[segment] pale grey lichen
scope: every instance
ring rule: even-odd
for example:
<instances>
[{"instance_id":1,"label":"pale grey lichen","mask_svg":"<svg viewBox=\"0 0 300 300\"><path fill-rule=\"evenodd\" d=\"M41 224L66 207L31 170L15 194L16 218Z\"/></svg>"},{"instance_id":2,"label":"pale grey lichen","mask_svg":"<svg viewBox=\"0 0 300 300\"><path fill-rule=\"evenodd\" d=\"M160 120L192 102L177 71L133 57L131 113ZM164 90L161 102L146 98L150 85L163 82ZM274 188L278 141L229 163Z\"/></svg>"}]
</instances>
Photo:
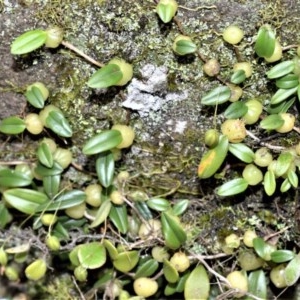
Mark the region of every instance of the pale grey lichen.
<instances>
[{"instance_id":1,"label":"pale grey lichen","mask_svg":"<svg viewBox=\"0 0 300 300\"><path fill-rule=\"evenodd\" d=\"M187 92L167 92L168 81L167 76L168 69L164 66L157 67L157 66L150 64L146 64L140 71L142 79L133 78L127 89L127 95L126 99L122 104L123 107L129 108L133 110L138 112L141 117L148 115L150 111L158 111L164 103L171 101L177 101L186 99L188 95Z\"/></svg>"}]
</instances>

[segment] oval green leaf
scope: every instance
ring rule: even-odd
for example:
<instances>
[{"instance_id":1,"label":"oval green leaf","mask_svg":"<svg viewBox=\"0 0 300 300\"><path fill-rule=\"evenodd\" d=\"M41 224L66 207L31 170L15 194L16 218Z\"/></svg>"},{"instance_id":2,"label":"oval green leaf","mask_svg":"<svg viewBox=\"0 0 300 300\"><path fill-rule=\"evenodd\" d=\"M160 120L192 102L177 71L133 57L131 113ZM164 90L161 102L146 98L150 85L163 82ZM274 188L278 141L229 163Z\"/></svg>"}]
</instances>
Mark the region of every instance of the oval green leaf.
<instances>
[{"instance_id":1,"label":"oval green leaf","mask_svg":"<svg viewBox=\"0 0 300 300\"><path fill-rule=\"evenodd\" d=\"M92 88L106 88L112 86L116 84L122 79L123 75L123 74L119 66L115 64L108 64L97 71L93 74L89 80L88 79L87 85Z\"/></svg>"},{"instance_id":2,"label":"oval green leaf","mask_svg":"<svg viewBox=\"0 0 300 300\"><path fill-rule=\"evenodd\" d=\"M264 189L267 195L270 196L274 194L276 187L276 181L275 176L273 171L268 170L265 174L264 177L263 183L264 185Z\"/></svg>"},{"instance_id":3,"label":"oval green leaf","mask_svg":"<svg viewBox=\"0 0 300 300\"><path fill-rule=\"evenodd\" d=\"M175 216L178 216L184 213L188 207L189 203L190 203L190 201L186 199L181 199L183 200L180 200L173 206L172 211Z\"/></svg>"},{"instance_id":4,"label":"oval green leaf","mask_svg":"<svg viewBox=\"0 0 300 300\"><path fill-rule=\"evenodd\" d=\"M135 202L134 206L145 220L149 220L153 218L152 212L150 210L148 206L145 202L141 202L137 201L139 202Z\"/></svg>"},{"instance_id":5,"label":"oval green leaf","mask_svg":"<svg viewBox=\"0 0 300 300\"><path fill-rule=\"evenodd\" d=\"M162 231L165 241L166 246L170 248L171 249L177 249L182 245L184 244L187 238L186 232L184 230L181 225L178 221L176 217L167 212L162 212L161 215Z\"/></svg>"},{"instance_id":6,"label":"oval green leaf","mask_svg":"<svg viewBox=\"0 0 300 300\"><path fill-rule=\"evenodd\" d=\"M198 300L208 299L210 290L210 283L208 275L203 265L198 265L190 274L186 281L184 291L184 295L185 299L189 299Z\"/></svg>"},{"instance_id":7,"label":"oval green leaf","mask_svg":"<svg viewBox=\"0 0 300 300\"><path fill-rule=\"evenodd\" d=\"M222 86L215 88L212 90L201 99L201 103L205 105L215 105L224 103L229 100L229 99L231 95L231 91L229 87L225 86Z\"/></svg>"},{"instance_id":8,"label":"oval green leaf","mask_svg":"<svg viewBox=\"0 0 300 300\"><path fill-rule=\"evenodd\" d=\"M166 23L170 22L175 15L177 10L177 6L176 1L174 5L174 3L166 4L162 3L158 3L157 8L156 6L156 11L160 18L164 23Z\"/></svg>"},{"instance_id":9,"label":"oval green leaf","mask_svg":"<svg viewBox=\"0 0 300 300\"><path fill-rule=\"evenodd\" d=\"M300 276L300 257L298 253L290 262L289 262L285 269L285 279L287 283L288 286L291 286L295 284L298 280Z\"/></svg>"},{"instance_id":10,"label":"oval green leaf","mask_svg":"<svg viewBox=\"0 0 300 300\"><path fill-rule=\"evenodd\" d=\"M265 242L262 238L258 237L253 239L253 245L254 249L258 255L259 256L266 261L270 261L271 259L271 255L275 250L275 248L269 244Z\"/></svg>"},{"instance_id":11,"label":"oval green leaf","mask_svg":"<svg viewBox=\"0 0 300 300\"><path fill-rule=\"evenodd\" d=\"M239 84L246 80L246 74L244 70L240 69L233 73L230 79L230 82L234 84Z\"/></svg>"},{"instance_id":12,"label":"oval green leaf","mask_svg":"<svg viewBox=\"0 0 300 300\"><path fill-rule=\"evenodd\" d=\"M247 181L243 178L236 178L238 179L234 179L225 183L218 188L217 189L217 194L220 196L230 196L238 194L243 192L247 189L248 185Z\"/></svg>"},{"instance_id":13,"label":"oval green leaf","mask_svg":"<svg viewBox=\"0 0 300 300\"><path fill-rule=\"evenodd\" d=\"M0 124L0 132L7 134L17 134L21 133L25 130L26 126L25 121L19 118L20 117L11 116L13 117L9 117L2 120Z\"/></svg>"},{"instance_id":14,"label":"oval green leaf","mask_svg":"<svg viewBox=\"0 0 300 300\"><path fill-rule=\"evenodd\" d=\"M280 127L284 124L284 121L280 115L276 114L272 114L264 118L260 123L260 127L266 130L274 130Z\"/></svg>"},{"instance_id":15,"label":"oval green leaf","mask_svg":"<svg viewBox=\"0 0 300 300\"><path fill-rule=\"evenodd\" d=\"M181 55L185 55L194 53L197 49L197 47L192 41L188 40L178 40L180 41L176 42L174 51L178 54Z\"/></svg>"},{"instance_id":16,"label":"oval green leaf","mask_svg":"<svg viewBox=\"0 0 300 300\"><path fill-rule=\"evenodd\" d=\"M169 209L170 209L170 202L167 200L163 198L152 198L146 201L146 202L148 206L149 207L154 210L159 211L165 211Z\"/></svg>"},{"instance_id":17,"label":"oval green leaf","mask_svg":"<svg viewBox=\"0 0 300 300\"><path fill-rule=\"evenodd\" d=\"M246 145L242 143L238 143L234 144L230 144L229 147L229 152L231 152L231 153L242 161L246 163L252 163L255 155L251 148L250 148Z\"/></svg>"},{"instance_id":18,"label":"oval green leaf","mask_svg":"<svg viewBox=\"0 0 300 300\"><path fill-rule=\"evenodd\" d=\"M267 299L267 283L265 274L263 270L258 270L250 273L248 279L248 291L250 294L255 296L259 298L260 299ZM252 297L247 297L246 300L251 300L254 298Z\"/></svg>"},{"instance_id":19,"label":"oval green leaf","mask_svg":"<svg viewBox=\"0 0 300 300\"><path fill-rule=\"evenodd\" d=\"M41 143L38 147L37 153L37 157L41 164L48 168L52 168L54 162L52 153L47 143Z\"/></svg>"},{"instance_id":20,"label":"oval green leaf","mask_svg":"<svg viewBox=\"0 0 300 300\"><path fill-rule=\"evenodd\" d=\"M85 145L82 150L85 155L90 155L100 153L105 151L110 150L118 145L122 142L122 137L120 131L116 130L105 130L89 139Z\"/></svg>"},{"instance_id":21,"label":"oval green leaf","mask_svg":"<svg viewBox=\"0 0 300 300\"><path fill-rule=\"evenodd\" d=\"M54 198L54 197L59 191L61 176L62 175L54 175L52 176L44 176L43 179L43 187L45 192L50 199Z\"/></svg>"},{"instance_id":22,"label":"oval green leaf","mask_svg":"<svg viewBox=\"0 0 300 300\"><path fill-rule=\"evenodd\" d=\"M289 152L282 152L277 159L277 161L275 171L276 176L280 177L281 176L286 173L291 165L294 159L293 155Z\"/></svg>"},{"instance_id":23,"label":"oval green leaf","mask_svg":"<svg viewBox=\"0 0 300 300\"><path fill-rule=\"evenodd\" d=\"M228 139L226 136L221 136L218 145L214 148L209 150L202 158L198 167L198 175L201 179L205 179L210 177L215 174L215 173L220 167L226 157L229 148L229 144Z\"/></svg>"},{"instance_id":24,"label":"oval green leaf","mask_svg":"<svg viewBox=\"0 0 300 300\"><path fill-rule=\"evenodd\" d=\"M291 184L294 188L297 188L298 186L298 176L295 171L291 170L289 170L287 176L288 174L288 179Z\"/></svg>"},{"instance_id":25,"label":"oval green leaf","mask_svg":"<svg viewBox=\"0 0 300 300\"><path fill-rule=\"evenodd\" d=\"M95 218L95 220L91 223L90 228L92 228L96 227L102 223L106 220L110 212L112 205L112 203L108 200L107 200L102 203L97 212Z\"/></svg>"},{"instance_id":26,"label":"oval green leaf","mask_svg":"<svg viewBox=\"0 0 300 300\"><path fill-rule=\"evenodd\" d=\"M54 132L58 135L64 137L71 137L73 133L69 123L61 111L51 111L46 119L46 125Z\"/></svg>"},{"instance_id":27,"label":"oval green leaf","mask_svg":"<svg viewBox=\"0 0 300 300\"><path fill-rule=\"evenodd\" d=\"M36 108L41 109L44 107L44 103L45 103L43 95L39 88L35 86L32 86L31 89L26 91L25 96L27 100L32 106Z\"/></svg>"},{"instance_id":28,"label":"oval green leaf","mask_svg":"<svg viewBox=\"0 0 300 300\"><path fill-rule=\"evenodd\" d=\"M97 242L91 242L93 243L88 243L81 245L78 250L78 258L80 263L84 268L91 269L96 269L101 267L106 261L106 252L105 248L101 243Z\"/></svg>"},{"instance_id":29,"label":"oval green leaf","mask_svg":"<svg viewBox=\"0 0 300 300\"><path fill-rule=\"evenodd\" d=\"M15 55L19 55L28 53L42 46L45 42L47 38L47 33L43 30L37 29L35 30L27 31L20 36L16 38L13 42L11 46L11 54Z\"/></svg>"},{"instance_id":30,"label":"oval green leaf","mask_svg":"<svg viewBox=\"0 0 300 300\"><path fill-rule=\"evenodd\" d=\"M224 113L224 117L227 119L236 119L240 118L246 114L248 110L248 107L244 102L238 101L237 102L231 103L227 108Z\"/></svg>"},{"instance_id":31,"label":"oval green leaf","mask_svg":"<svg viewBox=\"0 0 300 300\"><path fill-rule=\"evenodd\" d=\"M282 183L280 187L280 192L283 193L288 191L292 186L287 177Z\"/></svg>"},{"instance_id":32,"label":"oval green leaf","mask_svg":"<svg viewBox=\"0 0 300 300\"><path fill-rule=\"evenodd\" d=\"M157 270L159 266L159 263L154 259L150 259L148 260L140 266L138 268L135 274L134 278L136 279L142 277L149 277L153 275Z\"/></svg>"},{"instance_id":33,"label":"oval green leaf","mask_svg":"<svg viewBox=\"0 0 300 300\"><path fill-rule=\"evenodd\" d=\"M179 276L178 272L174 266L169 261L165 259L163 263L163 270L164 276L169 283L175 283L179 280Z\"/></svg>"},{"instance_id":34,"label":"oval green leaf","mask_svg":"<svg viewBox=\"0 0 300 300\"><path fill-rule=\"evenodd\" d=\"M127 251L119 253L115 260L113 260L113 264L116 269L124 273L126 273L132 270L137 264L139 260L139 252L135 250L131 251Z\"/></svg>"},{"instance_id":35,"label":"oval green leaf","mask_svg":"<svg viewBox=\"0 0 300 300\"><path fill-rule=\"evenodd\" d=\"M286 75L290 73L294 70L294 61L290 60L288 60L279 63L269 70L266 74L269 79L275 79Z\"/></svg>"},{"instance_id":36,"label":"oval green leaf","mask_svg":"<svg viewBox=\"0 0 300 300\"><path fill-rule=\"evenodd\" d=\"M276 263L281 263L286 262L292 260L295 256L296 255L293 251L289 250L277 250L271 253L271 260Z\"/></svg>"},{"instance_id":37,"label":"oval green leaf","mask_svg":"<svg viewBox=\"0 0 300 300\"><path fill-rule=\"evenodd\" d=\"M286 89L278 89L276 93L272 96L270 104L271 103L272 105L277 104L285 100L297 92L298 87L294 87L296 88Z\"/></svg>"},{"instance_id":38,"label":"oval green leaf","mask_svg":"<svg viewBox=\"0 0 300 300\"><path fill-rule=\"evenodd\" d=\"M40 175L41 176L47 176L60 175L63 171L63 169L60 164L54 161L53 164L54 165L50 168L44 166L40 163L38 163L35 169L34 169L36 173Z\"/></svg>"},{"instance_id":39,"label":"oval green leaf","mask_svg":"<svg viewBox=\"0 0 300 300\"><path fill-rule=\"evenodd\" d=\"M276 80L276 86L279 88L284 89L288 89L296 87L299 85L299 77L297 75L293 74L289 74L285 76Z\"/></svg>"},{"instance_id":40,"label":"oval green leaf","mask_svg":"<svg viewBox=\"0 0 300 300\"><path fill-rule=\"evenodd\" d=\"M98 176L99 182L100 180L101 185L107 188L108 187L112 184L114 177L114 173L115 167L113 153L110 151L106 151L108 152L101 153L96 161L96 171Z\"/></svg>"},{"instance_id":41,"label":"oval green leaf","mask_svg":"<svg viewBox=\"0 0 300 300\"><path fill-rule=\"evenodd\" d=\"M4 198L11 206L20 211L26 214L33 214L35 213L37 208L42 204L47 202L48 198L46 194L29 189L14 188L16 189L12 189L6 190L3 194Z\"/></svg>"},{"instance_id":42,"label":"oval green leaf","mask_svg":"<svg viewBox=\"0 0 300 300\"><path fill-rule=\"evenodd\" d=\"M4 187L23 187L31 184L32 182L32 177L29 175L25 173L23 173L10 169L4 169L0 170L0 185Z\"/></svg>"},{"instance_id":43,"label":"oval green leaf","mask_svg":"<svg viewBox=\"0 0 300 300\"><path fill-rule=\"evenodd\" d=\"M110 258L113 260L117 257L118 253L117 249L116 248L110 240L104 239L103 241L103 245L104 245L108 253Z\"/></svg>"},{"instance_id":44,"label":"oval green leaf","mask_svg":"<svg viewBox=\"0 0 300 300\"><path fill-rule=\"evenodd\" d=\"M112 205L109 215L110 220L111 220L118 230L120 232L123 234L127 233L128 229L128 218L126 205Z\"/></svg>"},{"instance_id":45,"label":"oval green leaf","mask_svg":"<svg viewBox=\"0 0 300 300\"><path fill-rule=\"evenodd\" d=\"M259 57L270 57L274 53L275 47L275 43L276 39L275 38L275 34L272 30L269 25L264 25L260 27L260 28L257 35L254 48L256 53Z\"/></svg>"}]
</instances>

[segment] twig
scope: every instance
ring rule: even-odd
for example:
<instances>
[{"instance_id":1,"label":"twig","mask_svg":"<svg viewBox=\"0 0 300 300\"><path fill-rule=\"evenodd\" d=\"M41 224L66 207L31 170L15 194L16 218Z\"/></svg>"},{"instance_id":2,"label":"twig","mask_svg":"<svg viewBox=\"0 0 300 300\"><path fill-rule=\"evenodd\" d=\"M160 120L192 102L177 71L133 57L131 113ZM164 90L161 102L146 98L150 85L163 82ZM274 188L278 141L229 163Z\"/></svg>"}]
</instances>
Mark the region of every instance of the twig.
<instances>
[{"instance_id":1,"label":"twig","mask_svg":"<svg viewBox=\"0 0 300 300\"><path fill-rule=\"evenodd\" d=\"M84 58L91 63L99 67L103 67L104 65L101 63L95 60L89 56L87 55L83 52L70 43L66 41L62 41L61 44L67 48L73 51L79 55Z\"/></svg>"},{"instance_id":2,"label":"twig","mask_svg":"<svg viewBox=\"0 0 300 300\"><path fill-rule=\"evenodd\" d=\"M291 226L287 226L285 227L279 231L271 234L265 237L264 236L264 241L266 241L274 237L275 236L279 235L290 228L291 228Z\"/></svg>"},{"instance_id":3,"label":"twig","mask_svg":"<svg viewBox=\"0 0 300 300\"><path fill-rule=\"evenodd\" d=\"M278 146L263 142L257 137L252 133L250 131L246 130L247 135L251 137L254 140L261 144L261 145L266 147L272 150L279 151L285 150L286 148L282 146Z\"/></svg>"},{"instance_id":4,"label":"twig","mask_svg":"<svg viewBox=\"0 0 300 300\"><path fill-rule=\"evenodd\" d=\"M72 276L72 279L73 283L75 286L80 296L81 300L86 300L86 299L83 294L81 290L78 285L74 276Z\"/></svg>"}]
</instances>

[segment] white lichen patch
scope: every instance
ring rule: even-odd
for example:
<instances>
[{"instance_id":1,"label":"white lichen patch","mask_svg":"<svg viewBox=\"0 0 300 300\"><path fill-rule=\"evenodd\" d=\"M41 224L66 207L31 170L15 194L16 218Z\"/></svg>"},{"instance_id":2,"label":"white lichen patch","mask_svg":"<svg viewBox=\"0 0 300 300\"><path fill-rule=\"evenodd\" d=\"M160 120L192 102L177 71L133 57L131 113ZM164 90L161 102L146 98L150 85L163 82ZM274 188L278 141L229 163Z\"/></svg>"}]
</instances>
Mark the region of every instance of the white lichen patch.
<instances>
[{"instance_id":1,"label":"white lichen patch","mask_svg":"<svg viewBox=\"0 0 300 300\"><path fill-rule=\"evenodd\" d=\"M129 108L138 112L141 117L147 116L150 111L158 111L164 103L171 101L176 101L183 100L187 98L187 93L175 93L173 92L171 93L167 91L168 80L167 79L167 68L164 66L158 67L151 64L146 64L140 71L141 75L141 79L133 78L127 89L127 95L126 99L122 104L123 107Z\"/></svg>"}]
</instances>

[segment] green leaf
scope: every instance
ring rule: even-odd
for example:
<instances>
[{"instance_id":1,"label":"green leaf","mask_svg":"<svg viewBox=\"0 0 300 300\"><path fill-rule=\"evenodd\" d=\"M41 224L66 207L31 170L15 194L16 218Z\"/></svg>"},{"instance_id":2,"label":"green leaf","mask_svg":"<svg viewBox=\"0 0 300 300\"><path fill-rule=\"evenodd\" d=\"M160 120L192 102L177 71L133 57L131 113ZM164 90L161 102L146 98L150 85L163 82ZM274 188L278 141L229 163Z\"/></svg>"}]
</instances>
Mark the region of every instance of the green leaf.
<instances>
[{"instance_id":1,"label":"green leaf","mask_svg":"<svg viewBox=\"0 0 300 300\"><path fill-rule=\"evenodd\" d=\"M270 170L269 170L265 173L263 182L265 191L268 196L270 196L274 194L276 187L276 181L274 172Z\"/></svg>"},{"instance_id":2,"label":"green leaf","mask_svg":"<svg viewBox=\"0 0 300 300\"><path fill-rule=\"evenodd\" d=\"M201 99L201 103L205 105L215 105L224 103L229 100L229 99L231 95L231 91L229 87L225 86L221 86L217 87L212 90Z\"/></svg>"},{"instance_id":3,"label":"green leaf","mask_svg":"<svg viewBox=\"0 0 300 300\"><path fill-rule=\"evenodd\" d=\"M36 108L41 109L44 107L44 103L45 103L43 95L39 88L35 86L32 86L31 89L26 91L25 96L27 100L32 106Z\"/></svg>"},{"instance_id":4,"label":"green leaf","mask_svg":"<svg viewBox=\"0 0 300 300\"><path fill-rule=\"evenodd\" d=\"M25 121L19 118L20 117L11 116L13 117L9 117L2 120L0 124L0 132L7 134L17 134L21 133L25 130L26 126Z\"/></svg>"},{"instance_id":5,"label":"green leaf","mask_svg":"<svg viewBox=\"0 0 300 300\"><path fill-rule=\"evenodd\" d=\"M50 168L44 166L40 163L38 163L35 169L34 169L37 174L44 177L45 176L49 176L60 175L63 171L63 169L60 164L54 161L53 164L54 165Z\"/></svg>"},{"instance_id":6,"label":"green leaf","mask_svg":"<svg viewBox=\"0 0 300 300\"><path fill-rule=\"evenodd\" d=\"M277 161L275 171L276 176L280 177L281 176L286 173L291 165L294 159L293 155L289 152L282 152L277 159Z\"/></svg>"},{"instance_id":7,"label":"green leaf","mask_svg":"<svg viewBox=\"0 0 300 300\"><path fill-rule=\"evenodd\" d=\"M217 194L220 196L230 196L238 194L243 192L247 189L248 185L247 181L243 178L236 178L225 183L218 188L217 189Z\"/></svg>"},{"instance_id":8,"label":"green leaf","mask_svg":"<svg viewBox=\"0 0 300 300\"><path fill-rule=\"evenodd\" d=\"M0 229L4 229L5 228L7 224L11 222L13 218L11 214L9 212L7 208L4 204L3 201L0 201Z\"/></svg>"},{"instance_id":9,"label":"green leaf","mask_svg":"<svg viewBox=\"0 0 300 300\"><path fill-rule=\"evenodd\" d=\"M219 169L226 157L228 152L229 146L228 138L225 136L221 136L219 140L219 142L217 146L211 149L206 153L204 155L202 158L198 167L198 175L201 179L205 179L210 177L215 174L215 172Z\"/></svg>"},{"instance_id":10,"label":"green leaf","mask_svg":"<svg viewBox=\"0 0 300 300\"><path fill-rule=\"evenodd\" d=\"M297 92L298 87L294 87L296 88L286 89L278 89L276 93L272 96L270 104L271 103L272 105L277 104L285 100L289 97Z\"/></svg>"},{"instance_id":11,"label":"green leaf","mask_svg":"<svg viewBox=\"0 0 300 300\"><path fill-rule=\"evenodd\" d=\"M287 250L277 250L271 253L271 260L276 263L281 263L286 262L291 260L295 257L295 253L293 251Z\"/></svg>"},{"instance_id":12,"label":"green leaf","mask_svg":"<svg viewBox=\"0 0 300 300\"><path fill-rule=\"evenodd\" d=\"M100 206L96 214L95 219L92 223L91 222L90 228L92 228L96 227L105 221L109 215L112 205L112 204L109 200L105 200Z\"/></svg>"},{"instance_id":13,"label":"green leaf","mask_svg":"<svg viewBox=\"0 0 300 300\"><path fill-rule=\"evenodd\" d=\"M52 168L54 163L52 153L48 145L49 144L42 142L38 147L37 153L37 157L41 164L48 168Z\"/></svg>"},{"instance_id":14,"label":"green leaf","mask_svg":"<svg viewBox=\"0 0 300 300\"><path fill-rule=\"evenodd\" d=\"M189 299L198 300L208 299L210 290L210 281L207 273L204 267L200 264L191 272L185 283L184 291L184 295L185 299Z\"/></svg>"},{"instance_id":15,"label":"green leaf","mask_svg":"<svg viewBox=\"0 0 300 300\"><path fill-rule=\"evenodd\" d=\"M171 249L177 249L182 245L184 244L187 238L186 232L184 230L181 225L178 221L176 217L167 212L162 212L161 215L162 230L165 241L166 246L170 248Z\"/></svg>"},{"instance_id":16,"label":"green leaf","mask_svg":"<svg viewBox=\"0 0 300 300\"><path fill-rule=\"evenodd\" d=\"M99 275L98 276L99 279L94 283L93 288L96 289L105 290L105 289L112 281L115 277L115 270L112 268L108 269L106 268L102 268Z\"/></svg>"},{"instance_id":17,"label":"green leaf","mask_svg":"<svg viewBox=\"0 0 300 300\"><path fill-rule=\"evenodd\" d=\"M275 251L275 247L265 242L262 238L258 237L253 239L253 245L254 249L259 256L266 261L270 261L271 259L271 253Z\"/></svg>"},{"instance_id":18,"label":"green leaf","mask_svg":"<svg viewBox=\"0 0 300 300\"><path fill-rule=\"evenodd\" d=\"M54 175L52 176L44 176L43 179L43 187L45 192L50 199L54 198L54 197L59 191L61 176L62 175Z\"/></svg>"},{"instance_id":19,"label":"green leaf","mask_svg":"<svg viewBox=\"0 0 300 300\"><path fill-rule=\"evenodd\" d=\"M174 3L166 4L162 3L158 3L157 8L156 6L156 11L160 18L164 23L166 23L170 22L175 15L177 11L177 4L176 2Z\"/></svg>"},{"instance_id":20,"label":"green leaf","mask_svg":"<svg viewBox=\"0 0 300 300\"><path fill-rule=\"evenodd\" d=\"M128 229L128 218L126 205L112 205L109 215L110 220L111 220L118 230L119 231L124 234L127 233Z\"/></svg>"},{"instance_id":21,"label":"green leaf","mask_svg":"<svg viewBox=\"0 0 300 300\"><path fill-rule=\"evenodd\" d=\"M134 205L135 207L144 219L147 220L153 219L153 217L152 213L149 208L147 204L145 202L141 202L137 201Z\"/></svg>"},{"instance_id":22,"label":"green leaf","mask_svg":"<svg viewBox=\"0 0 300 300\"><path fill-rule=\"evenodd\" d=\"M290 262L289 262L285 269L285 279L288 286L291 286L295 284L298 280L300 276L300 257L298 253Z\"/></svg>"},{"instance_id":23,"label":"green leaf","mask_svg":"<svg viewBox=\"0 0 300 300\"><path fill-rule=\"evenodd\" d=\"M230 79L230 82L234 84L239 84L246 80L246 74L244 70L240 69L240 70L235 71L232 75Z\"/></svg>"},{"instance_id":24,"label":"green leaf","mask_svg":"<svg viewBox=\"0 0 300 300\"><path fill-rule=\"evenodd\" d=\"M231 152L231 153L242 161L246 163L252 163L255 155L251 148L250 148L246 145L242 143L238 143L234 144L230 144L229 147L229 152Z\"/></svg>"},{"instance_id":25,"label":"green leaf","mask_svg":"<svg viewBox=\"0 0 300 300\"><path fill-rule=\"evenodd\" d=\"M149 207L154 210L159 211L165 211L169 209L170 209L170 202L167 200L163 198L152 198L146 201L146 202L148 206Z\"/></svg>"},{"instance_id":26,"label":"green leaf","mask_svg":"<svg viewBox=\"0 0 300 300\"><path fill-rule=\"evenodd\" d=\"M298 176L295 171L291 170L289 170L287 174L288 175L288 179L291 184L294 188L297 188L298 186Z\"/></svg>"},{"instance_id":27,"label":"green leaf","mask_svg":"<svg viewBox=\"0 0 300 300\"><path fill-rule=\"evenodd\" d=\"M276 114L272 114L264 118L260 123L260 127L266 130L274 130L280 127L284 124L284 121L280 115Z\"/></svg>"},{"instance_id":28,"label":"green leaf","mask_svg":"<svg viewBox=\"0 0 300 300\"><path fill-rule=\"evenodd\" d=\"M122 137L120 131L116 130L105 130L89 139L85 145L82 150L85 155L90 155L100 153L112 149L118 145L122 142Z\"/></svg>"},{"instance_id":29,"label":"green leaf","mask_svg":"<svg viewBox=\"0 0 300 300\"><path fill-rule=\"evenodd\" d=\"M257 35L254 48L256 53L259 57L271 57L274 52L275 48L275 41L276 41L274 32L272 30L269 25L264 25L260 27L260 28Z\"/></svg>"},{"instance_id":30,"label":"green leaf","mask_svg":"<svg viewBox=\"0 0 300 300\"><path fill-rule=\"evenodd\" d=\"M122 252L118 254L115 260L113 260L113 264L116 269L124 273L126 273L132 270L137 264L139 260L139 252L135 250L131 251L128 251Z\"/></svg>"},{"instance_id":31,"label":"green leaf","mask_svg":"<svg viewBox=\"0 0 300 300\"><path fill-rule=\"evenodd\" d=\"M287 75L283 77L276 80L276 86L279 88L284 89L288 89L296 87L299 85L299 77L297 75L293 74L287 74Z\"/></svg>"},{"instance_id":32,"label":"green leaf","mask_svg":"<svg viewBox=\"0 0 300 300\"><path fill-rule=\"evenodd\" d=\"M169 283L174 283L178 281L179 280L179 276L178 272L174 266L168 260L164 259L163 264L163 270L164 276Z\"/></svg>"},{"instance_id":33,"label":"green leaf","mask_svg":"<svg viewBox=\"0 0 300 300\"><path fill-rule=\"evenodd\" d=\"M177 54L181 55L185 55L193 53L197 50L197 47L192 41L188 40L180 40L176 42L174 50Z\"/></svg>"},{"instance_id":34,"label":"green leaf","mask_svg":"<svg viewBox=\"0 0 300 300\"><path fill-rule=\"evenodd\" d=\"M106 151L108 152L101 153L96 161L96 169L98 177L99 180L102 186L107 188L108 187L112 184L114 177L114 173L115 167L113 153L110 151Z\"/></svg>"},{"instance_id":35,"label":"green leaf","mask_svg":"<svg viewBox=\"0 0 300 300\"><path fill-rule=\"evenodd\" d=\"M282 102L275 104L271 104L266 108L267 113L272 114L276 114L283 113L287 112L289 108L293 106L294 103L296 98L294 96L293 98L287 101Z\"/></svg>"},{"instance_id":36,"label":"green leaf","mask_svg":"<svg viewBox=\"0 0 300 300\"><path fill-rule=\"evenodd\" d=\"M190 202L188 199L184 199L179 201L173 206L172 211L175 216L177 216L182 215L186 210L187 209Z\"/></svg>"},{"instance_id":37,"label":"green leaf","mask_svg":"<svg viewBox=\"0 0 300 300\"><path fill-rule=\"evenodd\" d=\"M54 132L58 135L64 137L71 137L73 133L68 121L67 120L64 116L62 112L54 110L55 111L51 111L46 119L46 125Z\"/></svg>"},{"instance_id":38,"label":"green leaf","mask_svg":"<svg viewBox=\"0 0 300 300\"><path fill-rule=\"evenodd\" d=\"M29 185L32 183L32 177L29 175L25 173L23 173L10 169L4 169L0 170L0 185L4 187L21 187Z\"/></svg>"},{"instance_id":39,"label":"green leaf","mask_svg":"<svg viewBox=\"0 0 300 300\"><path fill-rule=\"evenodd\" d=\"M248 109L247 105L244 102L238 101L230 104L227 108L224 113L224 117L227 119L236 119L240 118L246 114L248 110Z\"/></svg>"},{"instance_id":40,"label":"green leaf","mask_svg":"<svg viewBox=\"0 0 300 300\"><path fill-rule=\"evenodd\" d=\"M97 242L94 242L90 243L86 243L82 245L79 247L78 252L78 258L80 263L84 268L91 269L96 269L101 267L106 261L106 252L105 248L101 243Z\"/></svg>"},{"instance_id":41,"label":"green leaf","mask_svg":"<svg viewBox=\"0 0 300 300\"><path fill-rule=\"evenodd\" d=\"M26 214L33 214L35 213L37 208L42 204L48 201L48 197L43 193L28 189L14 188L16 189L11 189L4 191L3 195L5 200L6 201L13 207L18 210Z\"/></svg>"},{"instance_id":42,"label":"green leaf","mask_svg":"<svg viewBox=\"0 0 300 300\"><path fill-rule=\"evenodd\" d=\"M117 257L118 253L117 249L116 248L110 240L104 239L103 241L103 245L104 245L108 253L110 258L113 260Z\"/></svg>"},{"instance_id":43,"label":"green leaf","mask_svg":"<svg viewBox=\"0 0 300 300\"><path fill-rule=\"evenodd\" d=\"M279 63L269 70L266 74L269 79L275 79L286 75L290 73L294 70L294 63L292 60L288 60Z\"/></svg>"},{"instance_id":44,"label":"green leaf","mask_svg":"<svg viewBox=\"0 0 300 300\"><path fill-rule=\"evenodd\" d=\"M280 192L283 193L288 191L292 186L287 177L282 183L280 187Z\"/></svg>"},{"instance_id":45,"label":"green leaf","mask_svg":"<svg viewBox=\"0 0 300 300\"><path fill-rule=\"evenodd\" d=\"M115 64L108 64L100 69L94 73L90 79L88 80L87 85L92 88L106 88L115 85L122 79L123 75L123 74L119 66Z\"/></svg>"},{"instance_id":46,"label":"green leaf","mask_svg":"<svg viewBox=\"0 0 300 300\"><path fill-rule=\"evenodd\" d=\"M72 207L76 206L84 202L86 198L86 195L83 191L79 190L72 190L62 194L53 201L53 200L44 203L39 206L36 210L36 212L46 211L50 211L63 210Z\"/></svg>"},{"instance_id":47,"label":"green leaf","mask_svg":"<svg viewBox=\"0 0 300 300\"><path fill-rule=\"evenodd\" d=\"M248 291L250 294L255 296L259 298L260 299L267 299L267 283L265 274L263 270L258 270L250 273L248 279ZM250 297L246 297L246 300L251 300L254 298L249 296Z\"/></svg>"},{"instance_id":48,"label":"green leaf","mask_svg":"<svg viewBox=\"0 0 300 300\"><path fill-rule=\"evenodd\" d=\"M42 46L45 42L47 38L47 35L45 31L38 29L35 30L27 31L20 36L16 38L13 42L11 46L11 54L15 55L19 55L28 53Z\"/></svg>"},{"instance_id":49,"label":"green leaf","mask_svg":"<svg viewBox=\"0 0 300 300\"><path fill-rule=\"evenodd\" d=\"M139 267L138 268L135 274L134 278L136 279L142 277L149 277L153 275L157 270L159 266L159 263L154 259L149 259Z\"/></svg>"}]
</instances>

